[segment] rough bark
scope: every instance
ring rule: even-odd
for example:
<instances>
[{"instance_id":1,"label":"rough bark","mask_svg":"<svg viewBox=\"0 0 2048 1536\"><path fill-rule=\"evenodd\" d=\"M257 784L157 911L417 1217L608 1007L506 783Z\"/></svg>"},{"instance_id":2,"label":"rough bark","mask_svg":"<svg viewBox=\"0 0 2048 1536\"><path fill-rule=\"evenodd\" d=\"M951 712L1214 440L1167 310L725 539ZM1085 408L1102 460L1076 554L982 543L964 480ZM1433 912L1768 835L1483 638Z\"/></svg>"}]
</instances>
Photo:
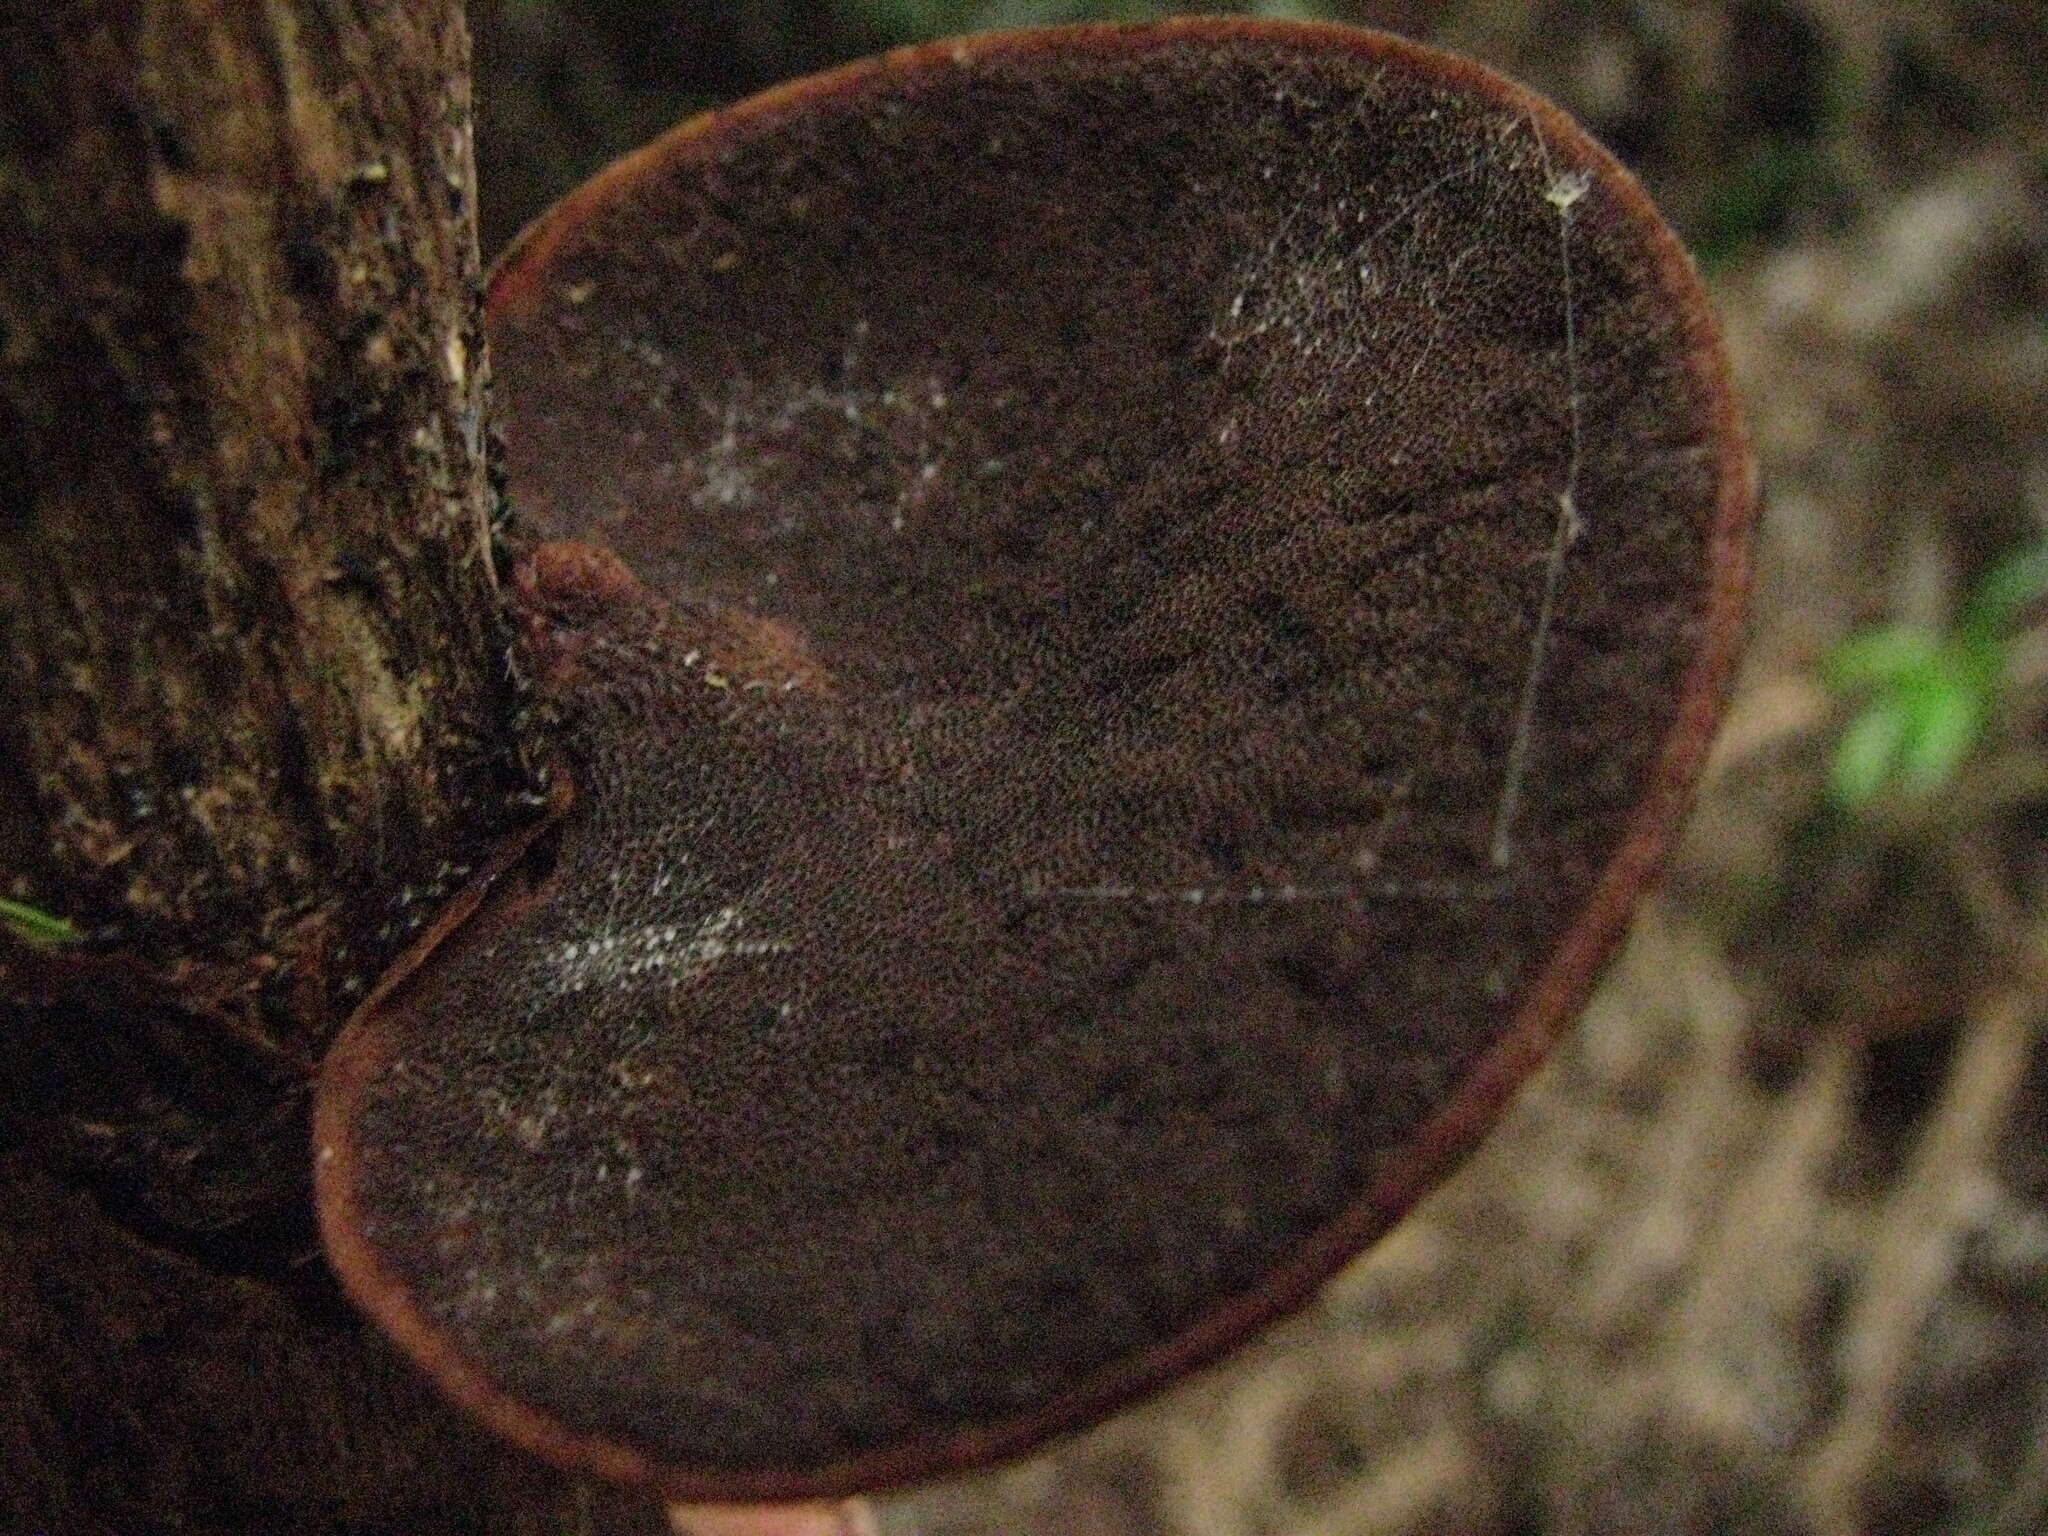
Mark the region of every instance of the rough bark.
<instances>
[{"instance_id":1,"label":"rough bark","mask_svg":"<svg viewBox=\"0 0 2048 1536\"><path fill-rule=\"evenodd\" d=\"M27 789L2 810L14 884L91 922L119 922L147 946L236 963L292 943L291 931L332 902L337 876L369 872L442 836L488 782L508 721L481 437L484 376L475 312L470 153L459 25L448 6L349 7L133 4L86 7L11 44L1 185L0 320L7 327L0 423L11 467L0 518L9 762Z\"/></svg>"},{"instance_id":2,"label":"rough bark","mask_svg":"<svg viewBox=\"0 0 2048 1536\"><path fill-rule=\"evenodd\" d=\"M519 812L518 691L505 659L478 317L466 37L457 0L354 5L343 0L109 0L0 22L0 749L0 893L71 918L94 942L40 953L0 936L0 1529L47 1531L605 1529L641 1517L503 1452L444 1408L333 1297L306 1216L305 1080L348 1004L473 857Z\"/></svg>"}]
</instances>

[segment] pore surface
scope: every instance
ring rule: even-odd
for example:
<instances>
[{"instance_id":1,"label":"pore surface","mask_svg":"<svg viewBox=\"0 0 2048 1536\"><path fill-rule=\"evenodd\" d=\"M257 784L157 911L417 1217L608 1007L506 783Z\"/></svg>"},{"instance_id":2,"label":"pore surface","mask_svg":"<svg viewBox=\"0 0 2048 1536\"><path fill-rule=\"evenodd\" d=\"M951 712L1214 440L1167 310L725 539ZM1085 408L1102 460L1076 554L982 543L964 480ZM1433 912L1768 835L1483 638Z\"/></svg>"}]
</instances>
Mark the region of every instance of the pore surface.
<instances>
[{"instance_id":1,"label":"pore surface","mask_svg":"<svg viewBox=\"0 0 2048 1536\"><path fill-rule=\"evenodd\" d=\"M1710 541L1731 470L1711 345L1635 192L1567 123L1471 69L1424 70L1408 50L1253 33L1126 34L938 52L741 109L628 162L530 235L499 276L491 313L519 507L549 532L610 545L663 599L558 615L555 690L579 797L550 870L400 993L356 1107L351 1178L361 1226L426 1330L547 1422L705 1477L805 1477L989 1425L1047 1424L1144 1376L1335 1230L1371 1235L1362 1205L1531 999L1658 773L1708 606Z\"/></svg>"}]
</instances>

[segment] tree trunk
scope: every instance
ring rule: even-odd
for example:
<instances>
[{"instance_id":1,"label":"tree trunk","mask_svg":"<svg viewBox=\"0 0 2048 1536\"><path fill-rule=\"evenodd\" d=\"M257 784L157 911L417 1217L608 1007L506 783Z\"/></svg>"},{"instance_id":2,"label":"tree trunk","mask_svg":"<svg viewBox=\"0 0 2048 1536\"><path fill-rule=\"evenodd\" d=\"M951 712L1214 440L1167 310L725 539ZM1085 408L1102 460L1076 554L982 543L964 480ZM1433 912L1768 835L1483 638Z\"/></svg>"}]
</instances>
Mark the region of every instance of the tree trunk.
<instances>
[{"instance_id":1,"label":"tree trunk","mask_svg":"<svg viewBox=\"0 0 2048 1536\"><path fill-rule=\"evenodd\" d=\"M497 507L486 464L487 371L479 325L466 37L457 0L352 5L345 0L105 0L0 25L0 691L0 894L69 918L89 940L40 951L0 933L0 1529L58 1532L657 1529L656 1511L575 1486L503 1450L444 1407L341 1304L318 1257L308 1208L304 1107L310 1071L348 1006L481 851L520 814L519 702L500 609Z\"/></svg>"}]
</instances>

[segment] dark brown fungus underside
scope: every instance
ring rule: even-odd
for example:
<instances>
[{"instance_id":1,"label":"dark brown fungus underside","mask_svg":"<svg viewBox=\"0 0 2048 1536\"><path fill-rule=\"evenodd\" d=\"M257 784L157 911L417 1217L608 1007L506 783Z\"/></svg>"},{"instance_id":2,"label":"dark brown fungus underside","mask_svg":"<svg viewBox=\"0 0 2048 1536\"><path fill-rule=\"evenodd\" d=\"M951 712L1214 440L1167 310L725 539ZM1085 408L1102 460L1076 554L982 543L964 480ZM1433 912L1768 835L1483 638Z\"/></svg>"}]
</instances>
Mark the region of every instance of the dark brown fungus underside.
<instances>
[{"instance_id":1,"label":"dark brown fungus underside","mask_svg":"<svg viewBox=\"0 0 2048 1536\"><path fill-rule=\"evenodd\" d=\"M1555 110L1473 66L1366 33L1215 23L1039 34L934 47L797 86L688 127L604 175L532 229L496 276L489 313L519 509L547 533L617 551L547 546L525 573L541 686L560 710L575 807L422 967L353 1025L323 1084L321 1190L329 1241L356 1295L460 1397L542 1452L703 1497L823 1492L961 1465L1093 1415L1296 1303L1465 1147L1581 999L1683 807L1733 653L1749 485L1717 346L1692 272L1631 181Z\"/></svg>"}]
</instances>

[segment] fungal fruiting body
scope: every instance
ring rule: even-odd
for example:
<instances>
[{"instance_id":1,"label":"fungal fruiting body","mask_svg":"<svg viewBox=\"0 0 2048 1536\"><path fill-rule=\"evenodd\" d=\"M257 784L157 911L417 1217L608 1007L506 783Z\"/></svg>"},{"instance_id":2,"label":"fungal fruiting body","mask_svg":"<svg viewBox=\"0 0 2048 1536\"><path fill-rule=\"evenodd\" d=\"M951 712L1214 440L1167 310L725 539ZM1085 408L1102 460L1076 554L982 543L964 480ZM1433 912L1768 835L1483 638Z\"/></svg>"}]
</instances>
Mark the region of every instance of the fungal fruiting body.
<instances>
[{"instance_id":1,"label":"fungal fruiting body","mask_svg":"<svg viewBox=\"0 0 2048 1536\"><path fill-rule=\"evenodd\" d=\"M322 1229L350 1292L457 1397L543 1455L697 1498L790 1498L870 1487L982 1461L1098 1415L1297 1305L1462 1154L1579 1005L1682 816L1735 654L1752 487L1718 342L1692 267L1627 174L1552 106L1467 61L1349 28L1220 20L1001 35L892 54L695 121L609 170L531 227L496 270L487 311L518 511L545 538L523 566L520 602L574 803L475 897L475 911L349 1025L316 1105Z\"/></svg>"}]
</instances>

